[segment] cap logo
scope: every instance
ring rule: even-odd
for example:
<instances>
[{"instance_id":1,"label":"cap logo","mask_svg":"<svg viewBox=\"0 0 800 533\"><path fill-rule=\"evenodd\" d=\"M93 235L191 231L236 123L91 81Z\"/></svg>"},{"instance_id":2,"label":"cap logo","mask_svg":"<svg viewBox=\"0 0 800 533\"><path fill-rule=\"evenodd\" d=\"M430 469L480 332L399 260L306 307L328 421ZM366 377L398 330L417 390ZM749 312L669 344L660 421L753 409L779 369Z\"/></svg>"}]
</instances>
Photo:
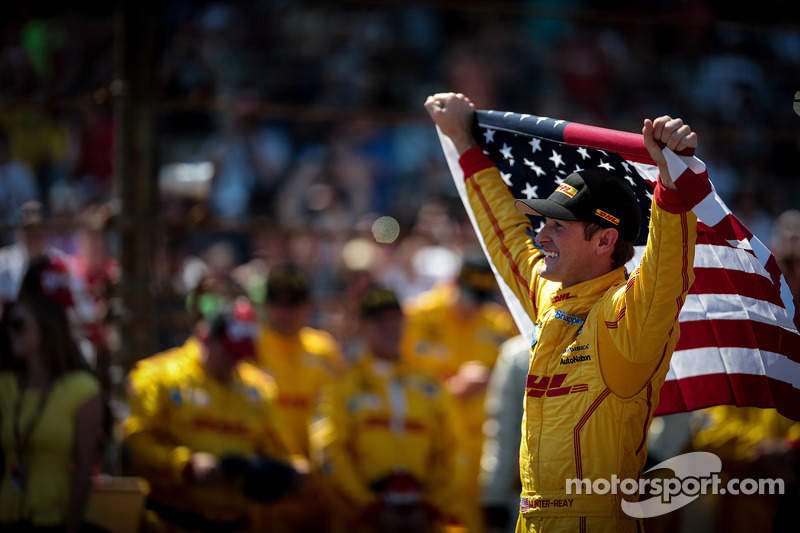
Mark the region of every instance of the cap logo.
<instances>
[{"instance_id":1,"label":"cap logo","mask_svg":"<svg viewBox=\"0 0 800 533\"><path fill-rule=\"evenodd\" d=\"M599 209L595 210L595 215L599 216L601 218L610 222L615 225L619 225L620 221L619 218L613 216Z\"/></svg>"},{"instance_id":2,"label":"cap logo","mask_svg":"<svg viewBox=\"0 0 800 533\"><path fill-rule=\"evenodd\" d=\"M560 192L566 195L572 199L578 191L577 189L565 183L563 183L557 187L556 192Z\"/></svg>"}]
</instances>

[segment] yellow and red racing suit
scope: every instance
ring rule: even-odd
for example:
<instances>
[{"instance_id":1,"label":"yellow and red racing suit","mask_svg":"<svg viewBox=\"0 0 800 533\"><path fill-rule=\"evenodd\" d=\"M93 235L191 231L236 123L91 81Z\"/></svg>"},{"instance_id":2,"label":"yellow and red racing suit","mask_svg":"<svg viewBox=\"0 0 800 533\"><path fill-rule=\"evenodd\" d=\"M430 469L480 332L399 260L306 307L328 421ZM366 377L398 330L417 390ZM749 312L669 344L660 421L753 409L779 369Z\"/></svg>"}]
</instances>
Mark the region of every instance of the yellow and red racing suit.
<instances>
[{"instance_id":1,"label":"yellow and red racing suit","mask_svg":"<svg viewBox=\"0 0 800 533\"><path fill-rule=\"evenodd\" d=\"M335 501L333 523L336 531L352 531L364 524L366 510L381 500L376 484L400 474L413 480L418 486L423 501L444 516L450 515L458 479L456 473L458 431L450 398L434 377L402 362L387 362L367 354L352 366L341 379L329 386L320 404L312 433L313 459L325 476Z\"/></svg>"},{"instance_id":2,"label":"yellow and red racing suit","mask_svg":"<svg viewBox=\"0 0 800 533\"><path fill-rule=\"evenodd\" d=\"M678 315L692 283L696 220L677 192L668 190L659 183L655 190L646 249L639 267L627 278L624 267L567 288L538 276L543 255L533 242L529 218L515 208L513 198L496 169L479 148L472 148L461 156L469 199L494 265L535 323L526 393L520 454L522 493L517 531L635 531L638 525L621 511L618 495L608 494L567 494L567 479L637 479L646 459L646 436L679 334Z\"/></svg>"},{"instance_id":3,"label":"yellow and red racing suit","mask_svg":"<svg viewBox=\"0 0 800 533\"><path fill-rule=\"evenodd\" d=\"M282 335L266 324L261 327L256 346L258 366L270 373L275 380L278 388L277 397L277 406L283 425L288 431L291 442L296 443L302 456L309 460L309 428L320 392L326 385L343 371L343 357L339 343L327 332L307 327L302 328L296 336ZM284 498L272 513L279 520L286 524L285 531L295 533L322 529L329 513L324 482L317 471L312 471L302 489Z\"/></svg>"},{"instance_id":4,"label":"yellow and red racing suit","mask_svg":"<svg viewBox=\"0 0 800 533\"><path fill-rule=\"evenodd\" d=\"M271 374L278 386L277 405L294 441L299 444L302 453L307 456L309 450L308 439L308 430L320 390L342 370L343 358L338 342L327 332L307 327L302 328L297 336L283 336L267 325L263 325L256 345L257 357L257 365Z\"/></svg>"},{"instance_id":5,"label":"yellow and red racing suit","mask_svg":"<svg viewBox=\"0 0 800 533\"><path fill-rule=\"evenodd\" d=\"M404 354L410 364L431 372L443 382L457 374L463 364L474 360L491 370L494 366L501 344L519 332L509 311L503 306L494 302L483 302L468 314L461 313L457 307L458 287L455 282L443 282L403 304L408 326L404 338ZM483 441L484 407L485 391L454 399L459 423L464 429L464 437L459 444L464 451L463 480L460 518L475 533L481 530L479 475Z\"/></svg>"},{"instance_id":6,"label":"yellow and red racing suit","mask_svg":"<svg viewBox=\"0 0 800 533\"><path fill-rule=\"evenodd\" d=\"M172 510L199 517L212 522L227 523L254 518L255 506L239 491L226 484L198 485L185 482L184 472L193 452L208 452L221 458L231 453L247 457L262 456L289 460L289 447L282 437L275 406L276 387L273 381L265 372L246 362L238 363L229 382L220 382L207 373L200 362L201 344L195 337L190 337L184 345L142 360L130 372L126 383L130 413L123 425L123 441L126 469L130 474L142 476L151 484L150 501Z\"/></svg>"}]
</instances>

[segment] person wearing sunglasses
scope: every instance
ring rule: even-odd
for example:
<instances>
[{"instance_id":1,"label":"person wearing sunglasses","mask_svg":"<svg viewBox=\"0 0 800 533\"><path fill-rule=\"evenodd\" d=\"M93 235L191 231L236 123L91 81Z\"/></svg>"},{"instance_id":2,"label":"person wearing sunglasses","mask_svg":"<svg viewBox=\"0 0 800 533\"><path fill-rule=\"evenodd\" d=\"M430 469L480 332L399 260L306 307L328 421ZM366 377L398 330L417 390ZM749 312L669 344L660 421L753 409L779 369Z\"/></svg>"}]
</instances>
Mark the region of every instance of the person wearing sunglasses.
<instances>
[{"instance_id":1,"label":"person wearing sunglasses","mask_svg":"<svg viewBox=\"0 0 800 533\"><path fill-rule=\"evenodd\" d=\"M71 533L88 530L89 526L84 519L91 487L91 475L100 458L104 412L100 383L86 366L71 335L69 322L63 307L56 300L38 295L26 294L6 308L1 326L4 331L3 368L0 372L0 443L5 464L0 482L0 529L5 532L65 531Z\"/></svg>"}]
</instances>

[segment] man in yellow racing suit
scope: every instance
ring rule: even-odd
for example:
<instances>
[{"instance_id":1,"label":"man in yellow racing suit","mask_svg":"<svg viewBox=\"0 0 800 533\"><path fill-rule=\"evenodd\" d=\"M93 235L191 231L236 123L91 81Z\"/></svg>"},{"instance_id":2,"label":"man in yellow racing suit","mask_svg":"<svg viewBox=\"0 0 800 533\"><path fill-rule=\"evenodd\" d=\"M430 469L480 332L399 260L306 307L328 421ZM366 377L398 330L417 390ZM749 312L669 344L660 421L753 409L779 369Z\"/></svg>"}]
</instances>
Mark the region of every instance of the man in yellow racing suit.
<instances>
[{"instance_id":1,"label":"man in yellow racing suit","mask_svg":"<svg viewBox=\"0 0 800 533\"><path fill-rule=\"evenodd\" d=\"M510 312L493 298L499 293L496 280L483 251L478 248L466 254L456 279L440 282L431 289L405 302L403 306L408 324L404 338L404 351L409 363L432 372L453 396L460 425L464 428L464 437L458 444L464 452L464 474L459 501L460 519L473 533L479 533L484 529L480 503L479 477L485 415L484 402L487 385L502 343L518 332Z\"/></svg>"},{"instance_id":2,"label":"man in yellow racing suit","mask_svg":"<svg viewBox=\"0 0 800 533\"><path fill-rule=\"evenodd\" d=\"M123 424L123 467L127 473L144 477L151 486L145 523L145 531L269 531L268 524L257 522L257 502L274 498L251 497L240 482L243 465L256 465L257 458L269 458L290 465L290 445L283 439L275 408L276 387L273 380L266 373L242 359L252 355L255 332L254 313L250 305L239 300L232 311L221 311L211 323L201 322L195 334L181 346L142 360L130 372L126 382L130 413ZM275 486L275 492L282 493L289 486ZM293 473L288 468L281 471L291 478ZM252 487L262 493L271 487Z\"/></svg>"},{"instance_id":3,"label":"man in yellow racing suit","mask_svg":"<svg viewBox=\"0 0 800 533\"><path fill-rule=\"evenodd\" d=\"M637 201L625 183L597 169L570 174L548 199L519 200L515 203L498 171L477 146L471 132L475 106L462 94L445 93L430 96L424 105L435 123L458 149L470 200L484 241L501 276L518 297L535 324L526 392L520 455L522 489L517 532L586 531L636 531L641 524L626 516L620 508L620 494L568 494L567 479L637 479L645 461L647 432L679 333L678 316L691 284L697 221L673 182L658 141L674 152L696 147L697 137L681 120L667 117L644 121L644 142L661 175L654 192L647 245L640 266L628 277L624 265L631 257L640 222ZM546 223L533 242L529 235L530 223L525 214L543 215Z\"/></svg>"},{"instance_id":4,"label":"man in yellow racing suit","mask_svg":"<svg viewBox=\"0 0 800 533\"><path fill-rule=\"evenodd\" d=\"M458 440L453 408L448 395L434 376L408 365L402 358L400 347L404 317L394 291L376 287L368 290L361 306L361 331L366 343L366 352L341 378L326 389L312 433L313 456L326 478L333 497L333 531L349 532L434 531L450 518L458 480L456 469Z\"/></svg>"},{"instance_id":5,"label":"man in yellow racing suit","mask_svg":"<svg viewBox=\"0 0 800 533\"><path fill-rule=\"evenodd\" d=\"M309 458L309 429L320 390L343 370L343 357L339 343L328 332L307 326L313 303L310 280L307 273L295 265L280 265L270 269L266 283L266 320L260 327L257 343L257 365L271 374L277 385L277 408L291 440L299 446L299 451L305 458ZM321 477L312 471L303 488L281 501L277 513L286 525L285 530L294 533L306 531L313 532L323 529L329 512Z\"/></svg>"},{"instance_id":6,"label":"man in yellow racing suit","mask_svg":"<svg viewBox=\"0 0 800 533\"><path fill-rule=\"evenodd\" d=\"M328 332L306 326L312 304L310 282L307 274L297 267L291 265L277 266L270 270L267 281L266 308L267 317L265 323L261 325L256 345L257 365L271 374L277 383L278 391L277 405L291 433L292 438L306 455L309 451L308 428L312 418L317 397L321 388L343 370L343 358L339 343Z\"/></svg>"}]
</instances>

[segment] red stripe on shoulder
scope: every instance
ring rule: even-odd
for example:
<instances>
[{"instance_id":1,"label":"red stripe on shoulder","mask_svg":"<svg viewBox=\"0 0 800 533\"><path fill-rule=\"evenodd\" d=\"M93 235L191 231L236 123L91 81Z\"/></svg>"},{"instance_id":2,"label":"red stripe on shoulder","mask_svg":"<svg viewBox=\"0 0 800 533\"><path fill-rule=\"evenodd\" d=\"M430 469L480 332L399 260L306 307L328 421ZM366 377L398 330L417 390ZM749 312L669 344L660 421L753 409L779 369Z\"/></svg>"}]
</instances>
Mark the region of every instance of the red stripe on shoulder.
<instances>
[{"instance_id":1,"label":"red stripe on shoulder","mask_svg":"<svg viewBox=\"0 0 800 533\"><path fill-rule=\"evenodd\" d=\"M482 192L475 182L471 174L468 179L472 184L472 186L500 242L501 253L506 257L510 268L520 284L525 288L534 307L534 313L538 315L538 309L536 302L535 295L528 282L519 269L510 251L505 244L505 236L488 202L485 198Z\"/></svg>"}]
</instances>

